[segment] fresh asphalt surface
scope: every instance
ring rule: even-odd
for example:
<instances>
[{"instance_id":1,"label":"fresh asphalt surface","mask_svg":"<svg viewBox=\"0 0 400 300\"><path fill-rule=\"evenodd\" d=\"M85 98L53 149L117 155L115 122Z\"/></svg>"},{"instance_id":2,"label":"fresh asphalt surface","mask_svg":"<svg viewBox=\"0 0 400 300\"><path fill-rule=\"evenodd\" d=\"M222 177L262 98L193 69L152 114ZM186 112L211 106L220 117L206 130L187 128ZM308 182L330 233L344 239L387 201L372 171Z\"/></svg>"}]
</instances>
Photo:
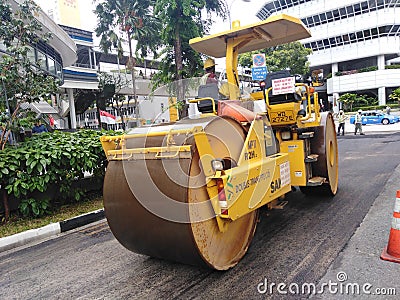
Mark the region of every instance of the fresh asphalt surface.
<instances>
[{"instance_id":1,"label":"fresh asphalt surface","mask_svg":"<svg viewBox=\"0 0 400 300\"><path fill-rule=\"evenodd\" d=\"M221 272L173 263L136 254L124 249L113 237L106 222L102 221L67 233L38 244L0 254L0 290L2 299L145 299L174 298L220 299L237 298L288 298L276 292L260 294L256 288L263 282L292 284L313 283L318 284L323 279L334 278L337 271L341 270L342 257L347 245L375 201L385 191L390 196L388 200L393 207L396 190L391 193L384 189L400 161L400 132L393 126L394 132L373 133L368 130L365 136L350 134L338 137L339 157L340 188L336 197L306 197L299 190L287 196L289 202L283 210L260 210L260 219L255 236L247 254L235 268L225 272ZM362 278L362 273L371 273L371 264L359 265L358 277ZM358 237L364 241L373 239L374 235L370 233ZM379 221L389 228L390 217ZM385 241L390 231L379 231ZM305 298L296 294L293 299ZM400 294L400 283L396 284Z\"/></svg>"}]
</instances>

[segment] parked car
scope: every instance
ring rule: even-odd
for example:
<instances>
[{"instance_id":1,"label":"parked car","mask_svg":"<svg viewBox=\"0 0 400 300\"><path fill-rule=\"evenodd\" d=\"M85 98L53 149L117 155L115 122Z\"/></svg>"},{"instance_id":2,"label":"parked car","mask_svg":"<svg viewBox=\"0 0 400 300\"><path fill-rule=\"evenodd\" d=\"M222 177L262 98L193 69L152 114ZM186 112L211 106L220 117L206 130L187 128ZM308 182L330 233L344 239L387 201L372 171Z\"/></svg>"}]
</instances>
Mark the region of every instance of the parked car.
<instances>
[{"instance_id":1,"label":"parked car","mask_svg":"<svg viewBox=\"0 0 400 300\"><path fill-rule=\"evenodd\" d=\"M373 112L366 111L362 113L362 125L373 124L385 124L383 125L393 124L400 121L400 119L398 116L385 114L381 112L371 111ZM355 117L353 114L350 118L350 123L354 125Z\"/></svg>"}]
</instances>

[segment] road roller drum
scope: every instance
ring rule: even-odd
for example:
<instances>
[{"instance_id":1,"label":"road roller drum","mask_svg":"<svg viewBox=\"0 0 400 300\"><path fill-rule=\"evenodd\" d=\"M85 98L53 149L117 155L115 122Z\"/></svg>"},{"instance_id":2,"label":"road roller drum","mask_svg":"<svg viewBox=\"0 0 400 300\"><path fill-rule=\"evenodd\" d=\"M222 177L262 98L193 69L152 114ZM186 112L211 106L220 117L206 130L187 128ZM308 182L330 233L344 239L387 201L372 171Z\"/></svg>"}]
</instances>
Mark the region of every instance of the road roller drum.
<instances>
[{"instance_id":1,"label":"road roller drum","mask_svg":"<svg viewBox=\"0 0 400 300\"><path fill-rule=\"evenodd\" d=\"M219 231L206 189L206 181L200 165L199 155L192 137L183 134L174 136L174 144L193 146L189 153L183 157L174 157L175 153L164 157L146 157L146 159L137 159L109 160L104 183L104 205L107 219L113 233L120 243L130 250L139 253L194 265L207 266L222 270L231 267L237 263L245 253L254 234L257 218L257 211L250 213L231 224L226 232ZM130 134L135 135L146 132L142 138L126 138L126 149L164 146L168 141L168 136L157 136L151 137L151 133L165 131L190 129L196 126L204 128L215 155L229 160L234 164L238 160L246 134L245 130L239 123L229 118L212 117L195 120L185 119L173 125L157 126L133 130Z\"/></svg>"}]
</instances>

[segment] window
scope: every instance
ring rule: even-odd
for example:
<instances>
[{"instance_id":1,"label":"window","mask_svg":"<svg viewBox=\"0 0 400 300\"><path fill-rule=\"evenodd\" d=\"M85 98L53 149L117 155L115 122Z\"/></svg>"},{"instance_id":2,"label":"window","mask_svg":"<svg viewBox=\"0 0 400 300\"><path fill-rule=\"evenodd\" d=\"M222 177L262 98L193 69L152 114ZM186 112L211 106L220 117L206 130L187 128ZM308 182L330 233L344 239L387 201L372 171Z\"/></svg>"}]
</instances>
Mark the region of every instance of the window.
<instances>
[{"instance_id":1,"label":"window","mask_svg":"<svg viewBox=\"0 0 400 300\"><path fill-rule=\"evenodd\" d=\"M369 28L368 30L364 30L363 33L364 33L364 37L367 41L367 39L371 39L371 32Z\"/></svg>"},{"instance_id":2,"label":"window","mask_svg":"<svg viewBox=\"0 0 400 300\"><path fill-rule=\"evenodd\" d=\"M313 16L314 25L320 25L321 22L320 21L319 15L314 15L316 16Z\"/></svg>"},{"instance_id":3,"label":"window","mask_svg":"<svg viewBox=\"0 0 400 300\"><path fill-rule=\"evenodd\" d=\"M28 47L27 56L27 57L30 62L34 64L36 61L35 49L31 47Z\"/></svg>"},{"instance_id":4,"label":"window","mask_svg":"<svg viewBox=\"0 0 400 300\"><path fill-rule=\"evenodd\" d=\"M48 57L47 63L48 61L48 71L53 74L55 75L57 74L56 72L55 61L53 59L49 58Z\"/></svg>"},{"instance_id":5,"label":"window","mask_svg":"<svg viewBox=\"0 0 400 300\"><path fill-rule=\"evenodd\" d=\"M384 2L386 1L382 0L376 0L376 4L377 8L383 8L384 6Z\"/></svg>"},{"instance_id":6,"label":"window","mask_svg":"<svg viewBox=\"0 0 400 300\"><path fill-rule=\"evenodd\" d=\"M350 39L348 34L344 34L343 36L342 34L342 38L343 40L345 45L350 43Z\"/></svg>"},{"instance_id":7,"label":"window","mask_svg":"<svg viewBox=\"0 0 400 300\"><path fill-rule=\"evenodd\" d=\"M37 51L37 61L41 69L46 70L47 70L47 58L45 54L40 51Z\"/></svg>"},{"instance_id":8,"label":"window","mask_svg":"<svg viewBox=\"0 0 400 300\"><path fill-rule=\"evenodd\" d=\"M62 78L63 74L63 72L62 67L60 63L56 62L56 73L57 77Z\"/></svg>"},{"instance_id":9,"label":"window","mask_svg":"<svg viewBox=\"0 0 400 300\"><path fill-rule=\"evenodd\" d=\"M313 50L317 50L318 48L317 49L317 44L315 41L311 43L312 47Z\"/></svg>"},{"instance_id":10,"label":"window","mask_svg":"<svg viewBox=\"0 0 400 300\"><path fill-rule=\"evenodd\" d=\"M362 2L361 5L361 11L363 12L367 12L369 11L368 2Z\"/></svg>"},{"instance_id":11,"label":"window","mask_svg":"<svg viewBox=\"0 0 400 300\"><path fill-rule=\"evenodd\" d=\"M330 12L326 12L326 16L328 21L334 20L333 19L333 15L332 11L328 11Z\"/></svg>"},{"instance_id":12,"label":"window","mask_svg":"<svg viewBox=\"0 0 400 300\"><path fill-rule=\"evenodd\" d=\"M355 15L357 15L361 14L361 6L358 2L357 4L354 4L354 11Z\"/></svg>"},{"instance_id":13,"label":"window","mask_svg":"<svg viewBox=\"0 0 400 300\"><path fill-rule=\"evenodd\" d=\"M336 41L337 45L343 45L343 40L341 36L337 37L336 36Z\"/></svg>"},{"instance_id":14,"label":"window","mask_svg":"<svg viewBox=\"0 0 400 300\"><path fill-rule=\"evenodd\" d=\"M354 10L353 6L348 6L346 7L347 15L350 16L354 16Z\"/></svg>"},{"instance_id":15,"label":"window","mask_svg":"<svg viewBox=\"0 0 400 300\"><path fill-rule=\"evenodd\" d=\"M342 19L347 18L346 9L344 8L340 8L339 10L341 18Z\"/></svg>"},{"instance_id":16,"label":"window","mask_svg":"<svg viewBox=\"0 0 400 300\"><path fill-rule=\"evenodd\" d=\"M340 19L340 15L339 10L335 9L334 11L333 9L333 18L335 21Z\"/></svg>"},{"instance_id":17,"label":"window","mask_svg":"<svg viewBox=\"0 0 400 300\"><path fill-rule=\"evenodd\" d=\"M325 13L321 13L323 14L320 14L321 23L323 24L327 22L327 18Z\"/></svg>"},{"instance_id":18,"label":"window","mask_svg":"<svg viewBox=\"0 0 400 300\"><path fill-rule=\"evenodd\" d=\"M378 29L376 28L372 28L371 31L372 38L374 38L378 37Z\"/></svg>"}]
</instances>

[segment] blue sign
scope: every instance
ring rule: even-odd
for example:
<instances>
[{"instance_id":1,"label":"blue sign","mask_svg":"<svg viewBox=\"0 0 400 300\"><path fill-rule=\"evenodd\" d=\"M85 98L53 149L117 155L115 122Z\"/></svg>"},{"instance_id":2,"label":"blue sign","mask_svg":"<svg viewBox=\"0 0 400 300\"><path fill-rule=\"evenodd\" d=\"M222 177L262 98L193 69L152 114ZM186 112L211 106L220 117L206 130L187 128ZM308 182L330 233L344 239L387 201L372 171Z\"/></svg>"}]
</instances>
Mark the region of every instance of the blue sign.
<instances>
[{"instance_id":1,"label":"blue sign","mask_svg":"<svg viewBox=\"0 0 400 300\"><path fill-rule=\"evenodd\" d=\"M266 79L267 73L267 67L254 67L250 70L252 70L252 79L255 81L261 81Z\"/></svg>"}]
</instances>

